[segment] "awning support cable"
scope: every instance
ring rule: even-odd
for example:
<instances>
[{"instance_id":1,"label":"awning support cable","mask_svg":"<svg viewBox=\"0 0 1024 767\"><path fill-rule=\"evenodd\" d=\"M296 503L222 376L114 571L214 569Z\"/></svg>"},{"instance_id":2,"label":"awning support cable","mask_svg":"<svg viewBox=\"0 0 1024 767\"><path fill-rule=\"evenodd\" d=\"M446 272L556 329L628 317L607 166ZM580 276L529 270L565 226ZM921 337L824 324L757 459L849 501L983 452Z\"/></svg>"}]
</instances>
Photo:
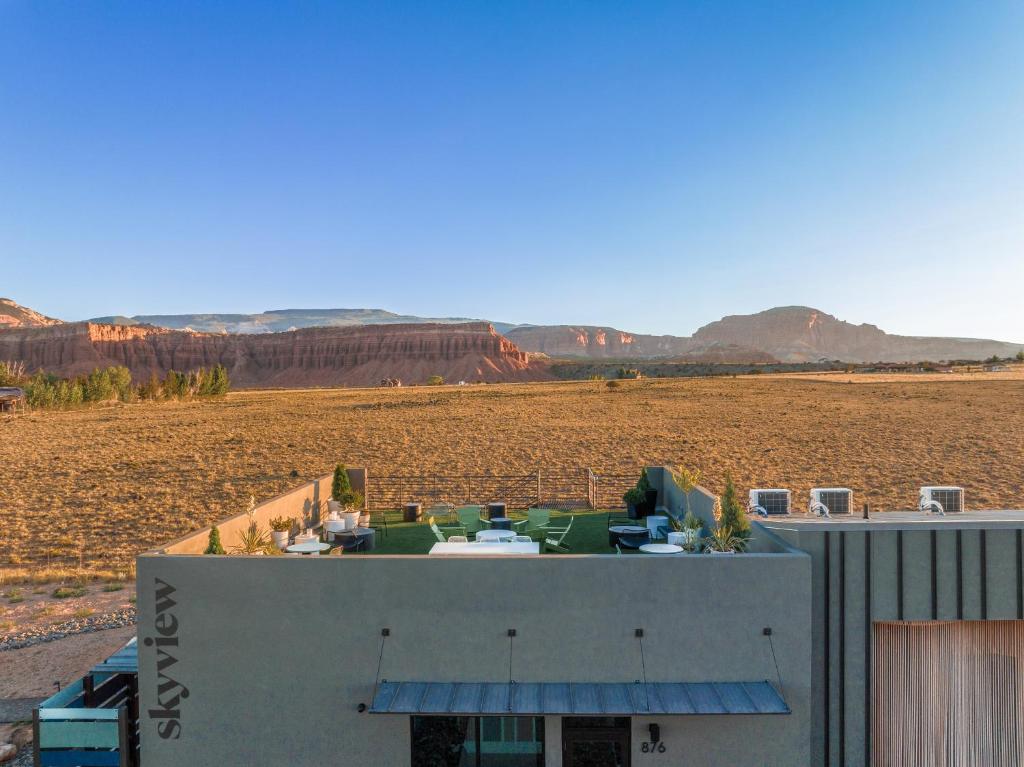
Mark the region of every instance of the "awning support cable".
<instances>
[{"instance_id":1,"label":"awning support cable","mask_svg":"<svg viewBox=\"0 0 1024 767\"><path fill-rule=\"evenodd\" d=\"M779 688L779 693L781 694L783 688L781 679L781 675L774 649L772 637L773 633L771 627L765 627L762 634L768 638L770 650L775 668Z\"/></svg>"},{"instance_id":2,"label":"awning support cable","mask_svg":"<svg viewBox=\"0 0 1024 767\"><path fill-rule=\"evenodd\" d=\"M381 640L376 674L374 686L374 699L376 698L380 681L380 678L384 648L386 640L390 635L390 628L381 628Z\"/></svg>"},{"instance_id":3,"label":"awning support cable","mask_svg":"<svg viewBox=\"0 0 1024 767\"><path fill-rule=\"evenodd\" d=\"M647 682L643 642L644 631L641 627L640 628L635 629L635 636L639 641L641 664L643 687L646 707L648 712L650 711L650 703Z\"/></svg>"}]
</instances>

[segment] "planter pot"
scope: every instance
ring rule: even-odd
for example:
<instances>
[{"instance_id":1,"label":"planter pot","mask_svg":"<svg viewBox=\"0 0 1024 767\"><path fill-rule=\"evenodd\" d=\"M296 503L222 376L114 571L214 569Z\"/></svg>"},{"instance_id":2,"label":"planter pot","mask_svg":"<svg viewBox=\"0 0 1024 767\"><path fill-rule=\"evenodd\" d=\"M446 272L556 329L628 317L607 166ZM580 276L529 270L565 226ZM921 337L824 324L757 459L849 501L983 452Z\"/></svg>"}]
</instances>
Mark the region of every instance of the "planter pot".
<instances>
[{"instance_id":1,"label":"planter pot","mask_svg":"<svg viewBox=\"0 0 1024 767\"><path fill-rule=\"evenodd\" d=\"M675 531L667 533L667 543L671 545L677 545L682 546L688 542L686 532L684 531Z\"/></svg>"},{"instance_id":2,"label":"planter pot","mask_svg":"<svg viewBox=\"0 0 1024 767\"><path fill-rule=\"evenodd\" d=\"M368 528L370 524L370 517L369 513L363 513L358 515L358 526L364 528Z\"/></svg>"},{"instance_id":3,"label":"planter pot","mask_svg":"<svg viewBox=\"0 0 1024 767\"><path fill-rule=\"evenodd\" d=\"M345 525L344 530L350 531L355 529L359 521L360 513L359 511L345 511L340 514L341 518Z\"/></svg>"},{"instance_id":4,"label":"planter pot","mask_svg":"<svg viewBox=\"0 0 1024 767\"><path fill-rule=\"evenodd\" d=\"M328 501L328 511L333 513L337 513L341 511L341 503L332 499Z\"/></svg>"},{"instance_id":5,"label":"planter pot","mask_svg":"<svg viewBox=\"0 0 1024 767\"><path fill-rule=\"evenodd\" d=\"M705 553L712 556L731 556L736 554L735 550L723 551L711 550L707 550Z\"/></svg>"},{"instance_id":6,"label":"planter pot","mask_svg":"<svg viewBox=\"0 0 1024 767\"><path fill-rule=\"evenodd\" d=\"M639 519L641 516L638 505L634 504L627 504L627 510L629 519Z\"/></svg>"},{"instance_id":7,"label":"planter pot","mask_svg":"<svg viewBox=\"0 0 1024 767\"><path fill-rule=\"evenodd\" d=\"M289 531L271 531L271 537L274 544L279 550L283 550L288 546L289 536Z\"/></svg>"},{"instance_id":8,"label":"planter pot","mask_svg":"<svg viewBox=\"0 0 1024 767\"><path fill-rule=\"evenodd\" d=\"M648 490L645 494L646 498L645 502L646 514L648 515L656 513L657 501L658 490Z\"/></svg>"}]
</instances>

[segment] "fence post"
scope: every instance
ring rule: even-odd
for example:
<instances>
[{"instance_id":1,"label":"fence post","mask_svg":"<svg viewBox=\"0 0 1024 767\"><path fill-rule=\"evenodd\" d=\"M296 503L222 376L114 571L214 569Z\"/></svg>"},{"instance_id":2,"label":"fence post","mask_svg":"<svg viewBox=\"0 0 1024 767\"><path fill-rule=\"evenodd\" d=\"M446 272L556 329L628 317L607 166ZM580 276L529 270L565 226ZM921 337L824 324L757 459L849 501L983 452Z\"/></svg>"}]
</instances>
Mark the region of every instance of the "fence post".
<instances>
[{"instance_id":1,"label":"fence post","mask_svg":"<svg viewBox=\"0 0 1024 767\"><path fill-rule=\"evenodd\" d=\"M541 470L542 469L538 468L537 473L537 481L536 506L540 506L542 502L542 487Z\"/></svg>"}]
</instances>

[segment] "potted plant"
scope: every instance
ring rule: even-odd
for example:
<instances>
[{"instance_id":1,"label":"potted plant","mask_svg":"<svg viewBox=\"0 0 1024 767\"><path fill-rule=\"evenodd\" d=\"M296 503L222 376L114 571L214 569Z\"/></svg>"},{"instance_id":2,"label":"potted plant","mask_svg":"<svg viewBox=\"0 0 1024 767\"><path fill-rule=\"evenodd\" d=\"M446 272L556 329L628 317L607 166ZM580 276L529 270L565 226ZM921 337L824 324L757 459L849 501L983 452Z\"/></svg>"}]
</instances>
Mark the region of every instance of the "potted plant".
<instances>
[{"instance_id":1,"label":"potted plant","mask_svg":"<svg viewBox=\"0 0 1024 767\"><path fill-rule=\"evenodd\" d=\"M644 496L643 516L647 516L652 514L656 511L657 495L657 490L651 486L648 476L647 469L643 468L636 487L643 492Z\"/></svg>"},{"instance_id":2,"label":"potted plant","mask_svg":"<svg viewBox=\"0 0 1024 767\"><path fill-rule=\"evenodd\" d=\"M283 550L288 546L289 536L291 530L294 522L293 518L281 516L272 518L269 523L271 531L270 536L275 547L279 550Z\"/></svg>"},{"instance_id":3,"label":"potted plant","mask_svg":"<svg viewBox=\"0 0 1024 767\"><path fill-rule=\"evenodd\" d=\"M668 544L683 546L685 543L685 532L683 522L671 514L667 514L667 518L671 529L666 536Z\"/></svg>"},{"instance_id":4,"label":"potted plant","mask_svg":"<svg viewBox=\"0 0 1024 767\"><path fill-rule=\"evenodd\" d=\"M362 496L352 489L350 480L344 465L339 463L335 467L332 483L332 500L340 506L340 515L345 524L344 530L352 530L361 523L359 506L362 506Z\"/></svg>"},{"instance_id":5,"label":"potted plant","mask_svg":"<svg viewBox=\"0 0 1024 767\"><path fill-rule=\"evenodd\" d=\"M685 543L696 550L699 546L701 538L701 532L703 528L703 521L691 512L687 511L682 524Z\"/></svg>"},{"instance_id":6,"label":"potted plant","mask_svg":"<svg viewBox=\"0 0 1024 767\"><path fill-rule=\"evenodd\" d=\"M648 477L646 468L643 468L639 479L634 487L630 489L623 495L623 499L627 506L629 517L633 519L640 519L654 513L656 509L657 490L651 487Z\"/></svg>"},{"instance_id":7,"label":"potted plant","mask_svg":"<svg viewBox=\"0 0 1024 767\"><path fill-rule=\"evenodd\" d=\"M705 542L705 553L713 555L725 555L743 552L748 544L749 538L737 536L729 526L720 526L714 530Z\"/></svg>"},{"instance_id":8,"label":"potted plant","mask_svg":"<svg viewBox=\"0 0 1024 767\"><path fill-rule=\"evenodd\" d=\"M646 499L644 492L639 488L634 486L623 495L623 499L627 506L628 512L629 519L639 519L641 516L641 510Z\"/></svg>"}]
</instances>

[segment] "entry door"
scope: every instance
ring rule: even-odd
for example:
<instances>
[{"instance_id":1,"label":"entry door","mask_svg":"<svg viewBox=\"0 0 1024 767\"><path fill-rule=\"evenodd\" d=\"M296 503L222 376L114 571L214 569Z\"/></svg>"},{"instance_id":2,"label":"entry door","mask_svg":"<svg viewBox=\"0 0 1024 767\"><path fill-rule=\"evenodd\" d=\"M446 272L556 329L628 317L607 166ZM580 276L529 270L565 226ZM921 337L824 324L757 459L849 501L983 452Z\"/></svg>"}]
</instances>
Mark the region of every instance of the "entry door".
<instances>
[{"instance_id":1,"label":"entry door","mask_svg":"<svg viewBox=\"0 0 1024 767\"><path fill-rule=\"evenodd\" d=\"M573 718L563 718L563 767L630 767L630 720L626 718Z\"/></svg>"}]
</instances>

